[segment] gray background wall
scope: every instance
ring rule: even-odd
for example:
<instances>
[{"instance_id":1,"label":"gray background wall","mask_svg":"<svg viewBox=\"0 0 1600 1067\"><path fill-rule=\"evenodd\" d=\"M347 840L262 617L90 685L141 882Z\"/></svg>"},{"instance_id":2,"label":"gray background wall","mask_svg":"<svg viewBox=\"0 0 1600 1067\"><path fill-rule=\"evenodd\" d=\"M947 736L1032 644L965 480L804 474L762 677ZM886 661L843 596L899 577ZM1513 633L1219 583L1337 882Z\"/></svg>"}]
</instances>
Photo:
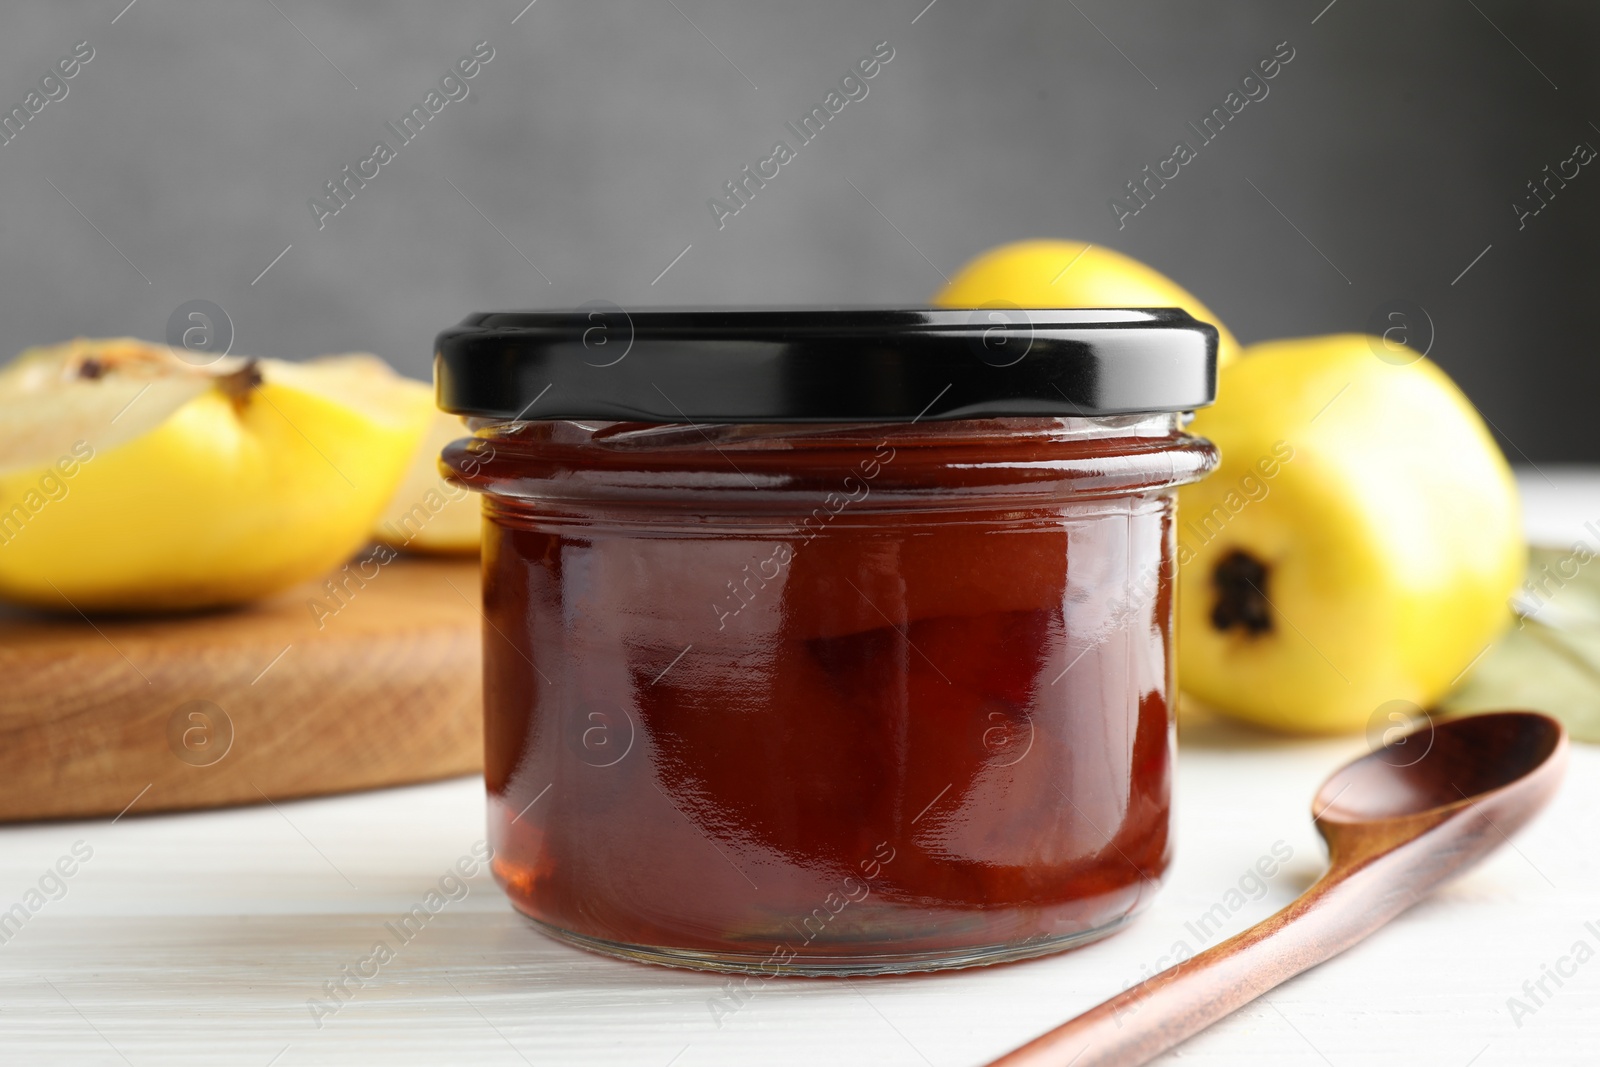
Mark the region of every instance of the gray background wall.
<instances>
[{"instance_id":1,"label":"gray background wall","mask_svg":"<svg viewBox=\"0 0 1600 1067\"><path fill-rule=\"evenodd\" d=\"M1169 272L1209 304L1243 340L1359 329L1390 299L1419 302L1436 325L1433 353L1502 433L1513 460L1600 460L1590 414L1599 380L1589 322L1597 280L1600 165L1590 166L1520 231L1511 204L1530 180L1600 135L1595 53L1600 10L1577 0L1348 0L1277 3L1066 0L745 3L728 0L466 0L462 3L140 0L8 0L0 17L0 102L11 108L80 39L96 56L0 153L0 352L83 333L164 337L169 313L189 299L213 300L233 319L236 352L293 357L368 348L425 377L432 334L474 309L584 303L920 303L971 254L1027 235L1071 236L1116 247ZM883 39L896 53L871 86L720 232L705 203ZM1119 233L1106 202L1286 39L1297 53L1270 88ZM306 202L377 140L480 39L496 51L462 102L450 104L320 232Z\"/></svg>"}]
</instances>

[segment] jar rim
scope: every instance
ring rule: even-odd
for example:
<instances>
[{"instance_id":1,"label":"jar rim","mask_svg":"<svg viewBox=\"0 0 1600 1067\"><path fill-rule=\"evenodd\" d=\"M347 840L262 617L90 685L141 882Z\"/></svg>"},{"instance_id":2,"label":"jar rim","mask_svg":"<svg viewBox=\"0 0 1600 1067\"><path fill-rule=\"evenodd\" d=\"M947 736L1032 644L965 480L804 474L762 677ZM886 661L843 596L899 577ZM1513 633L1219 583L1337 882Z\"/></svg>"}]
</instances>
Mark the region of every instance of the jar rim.
<instances>
[{"instance_id":1,"label":"jar rim","mask_svg":"<svg viewBox=\"0 0 1600 1067\"><path fill-rule=\"evenodd\" d=\"M904 422L1022 416L1093 416L1191 411L1215 400L1217 329L1175 308L1025 309L999 301L978 308L646 308L631 311L599 300L575 309L476 313L436 337L434 366L437 402L444 411L472 417L518 420L597 419L651 423Z\"/></svg>"}]
</instances>

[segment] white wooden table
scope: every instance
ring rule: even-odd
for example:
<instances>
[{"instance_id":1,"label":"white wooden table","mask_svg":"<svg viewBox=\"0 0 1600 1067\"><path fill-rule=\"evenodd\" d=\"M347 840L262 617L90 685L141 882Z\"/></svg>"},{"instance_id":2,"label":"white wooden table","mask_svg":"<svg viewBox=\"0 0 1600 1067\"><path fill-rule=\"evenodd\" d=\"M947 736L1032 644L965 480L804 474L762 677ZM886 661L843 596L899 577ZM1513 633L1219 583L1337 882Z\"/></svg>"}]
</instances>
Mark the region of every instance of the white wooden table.
<instances>
[{"instance_id":1,"label":"white wooden table","mask_svg":"<svg viewBox=\"0 0 1600 1067\"><path fill-rule=\"evenodd\" d=\"M481 873L411 941L318 1024L307 1004L388 937L383 926L408 911L483 834L481 782L464 780L329 799L211 813L45 824L0 830L0 910L42 887L45 904L0 946L0 1063L187 1064L294 1067L311 1064L587 1064L647 1067L826 1063L952 1067L979 1063L1134 982L1180 939L1193 950L1216 941L1191 929L1280 840L1294 853L1263 895L1230 914L1224 937L1280 907L1316 877L1324 857L1307 812L1312 791L1331 768L1365 749L1364 740L1288 741L1214 724L1186 732L1180 765L1179 854L1168 885L1150 911L1126 932L1077 952L1011 966L915 977L855 981L775 979L719 1025L710 1010L723 978L623 963L558 945L529 928ZM1579 746L1557 803L1503 852L1346 955L1295 980L1169 1055L1161 1063L1307 1065L1596 1063L1600 1050L1600 748ZM1525 476L1531 535L1569 543L1600 515L1600 472L1547 470ZM1543 979L1547 993L1535 1004L1523 986ZM72 877L45 877L64 856ZM1544 967L1570 972L1557 986ZM1534 1009L1512 1015L1512 996Z\"/></svg>"}]
</instances>

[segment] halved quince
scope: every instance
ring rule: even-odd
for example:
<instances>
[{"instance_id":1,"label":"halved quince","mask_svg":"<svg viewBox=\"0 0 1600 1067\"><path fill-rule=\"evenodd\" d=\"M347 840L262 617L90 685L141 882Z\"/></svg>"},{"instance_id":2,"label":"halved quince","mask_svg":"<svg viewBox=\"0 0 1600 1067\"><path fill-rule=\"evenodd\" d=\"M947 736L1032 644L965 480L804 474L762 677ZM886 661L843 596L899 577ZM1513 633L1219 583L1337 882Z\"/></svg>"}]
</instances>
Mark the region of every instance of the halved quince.
<instances>
[{"instance_id":1,"label":"halved quince","mask_svg":"<svg viewBox=\"0 0 1600 1067\"><path fill-rule=\"evenodd\" d=\"M427 388L397 376L378 357L357 353L299 363L226 357L204 367L189 364L169 347L130 339L81 339L27 351L0 373L0 598L59 611L132 611L193 609L245 602L311 578L336 566L367 541L375 519L392 495L429 423L432 406Z\"/></svg>"}]
</instances>

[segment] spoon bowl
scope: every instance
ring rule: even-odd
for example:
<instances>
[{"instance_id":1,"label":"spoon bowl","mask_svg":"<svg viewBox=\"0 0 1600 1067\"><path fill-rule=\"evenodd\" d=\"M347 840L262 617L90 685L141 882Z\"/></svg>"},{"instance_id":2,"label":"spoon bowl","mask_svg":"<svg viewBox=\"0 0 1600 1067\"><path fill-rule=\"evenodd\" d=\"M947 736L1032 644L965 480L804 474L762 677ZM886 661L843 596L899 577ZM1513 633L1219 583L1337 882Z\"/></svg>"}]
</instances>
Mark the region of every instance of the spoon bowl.
<instances>
[{"instance_id":1,"label":"spoon bowl","mask_svg":"<svg viewBox=\"0 0 1600 1067\"><path fill-rule=\"evenodd\" d=\"M1329 848L1329 869L1312 887L1279 913L1200 954L1150 978L999 1059L989 1067L1131 1067L1146 1062L1281 983L1356 944L1451 877L1492 853L1546 804L1559 786L1568 754L1566 732L1556 720L1535 712L1507 711L1425 724L1335 771L1320 788L1313 803L1313 821Z\"/></svg>"},{"instance_id":2,"label":"spoon bowl","mask_svg":"<svg viewBox=\"0 0 1600 1067\"><path fill-rule=\"evenodd\" d=\"M1401 738L1339 769L1324 782L1313 804L1314 818L1325 838L1347 826L1428 815L1471 804L1490 793L1509 788L1536 789L1542 779L1535 773L1564 747L1564 733L1560 724L1547 716L1530 712L1500 712L1450 720L1436 726L1431 721Z\"/></svg>"}]
</instances>

